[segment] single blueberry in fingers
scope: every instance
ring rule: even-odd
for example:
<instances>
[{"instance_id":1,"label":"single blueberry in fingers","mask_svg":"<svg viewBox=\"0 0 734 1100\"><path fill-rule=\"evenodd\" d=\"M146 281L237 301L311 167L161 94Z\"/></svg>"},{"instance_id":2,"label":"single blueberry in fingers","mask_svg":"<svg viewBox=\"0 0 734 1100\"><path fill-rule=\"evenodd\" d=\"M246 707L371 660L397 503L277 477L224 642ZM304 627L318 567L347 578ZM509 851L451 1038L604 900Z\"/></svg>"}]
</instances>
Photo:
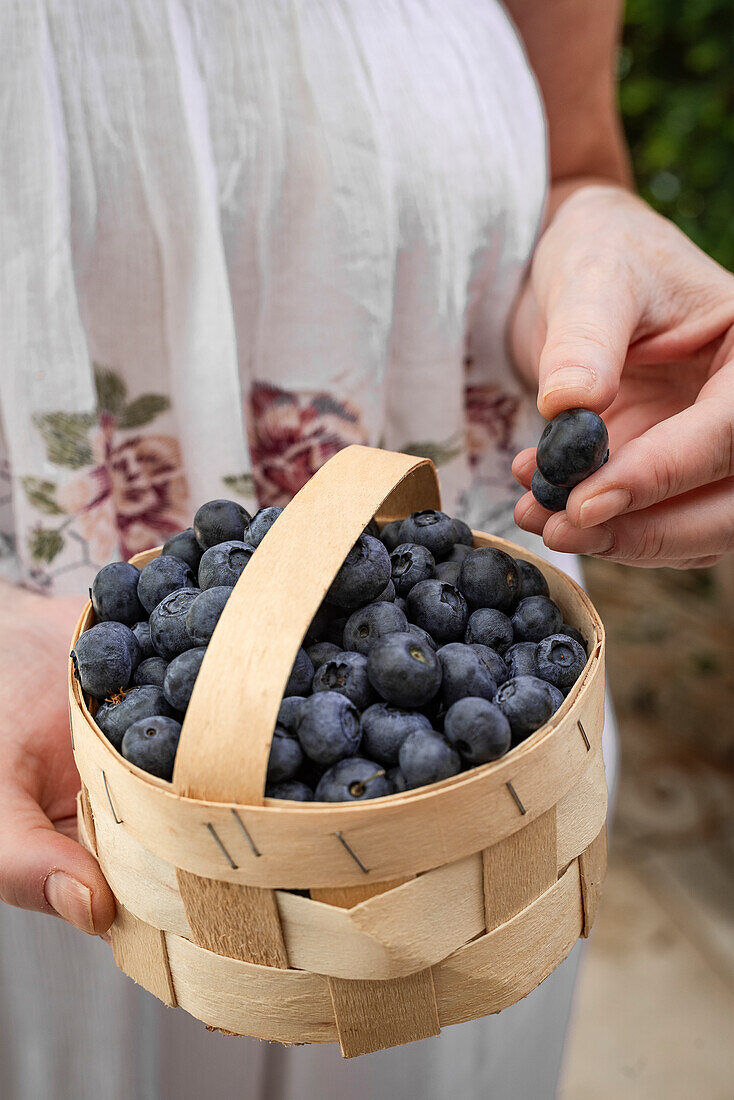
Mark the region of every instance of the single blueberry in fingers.
<instances>
[{"instance_id":1,"label":"single blueberry in fingers","mask_svg":"<svg viewBox=\"0 0 734 1100\"><path fill-rule=\"evenodd\" d=\"M301 710L301 706L305 699L305 696L293 695L284 698L281 702L277 718L277 725L284 728L290 732L294 733L296 729Z\"/></svg>"},{"instance_id":2,"label":"single blueberry in fingers","mask_svg":"<svg viewBox=\"0 0 734 1100\"><path fill-rule=\"evenodd\" d=\"M160 556L174 556L184 561L196 576L203 551L196 538L194 529L190 527L171 536L164 544Z\"/></svg>"},{"instance_id":3,"label":"single blueberry in fingers","mask_svg":"<svg viewBox=\"0 0 734 1100\"><path fill-rule=\"evenodd\" d=\"M497 689L497 683L477 652L469 645L458 642L443 645L437 653L442 669L441 699L444 709L450 708L457 700L466 696L471 696L492 699Z\"/></svg>"},{"instance_id":4,"label":"single blueberry in fingers","mask_svg":"<svg viewBox=\"0 0 734 1100\"><path fill-rule=\"evenodd\" d=\"M431 730L417 730L410 734L402 744L399 754L399 766L408 788L414 788L443 780L459 773L461 769L461 760L459 755L443 736Z\"/></svg>"},{"instance_id":5,"label":"single blueberry in fingers","mask_svg":"<svg viewBox=\"0 0 734 1100\"><path fill-rule=\"evenodd\" d=\"M441 511L430 509L415 512L402 521L400 529L401 542L419 544L427 548L436 561L449 552L457 540L457 531L453 519Z\"/></svg>"},{"instance_id":6,"label":"single blueberry in fingers","mask_svg":"<svg viewBox=\"0 0 734 1100\"><path fill-rule=\"evenodd\" d=\"M156 656L151 656L141 661L135 670L133 674L132 682L134 686L155 685L153 686L162 687L165 674L168 664L162 657Z\"/></svg>"},{"instance_id":7,"label":"single blueberry in fingers","mask_svg":"<svg viewBox=\"0 0 734 1100\"><path fill-rule=\"evenodd\" d=\"M429 579L420 582L411 589L408 595L408 617L410 621L423 628L438 642L448 642L463 638L469 614L467 603L461 592L454 586L435 579Z\"/></svg>"},{"instance_id":8,"label":"single blueberry in fingers","mask_svg":"<svg viewBox=\"0 0 734 1100\"><path fill-rule=\"evenodd\" d=\"M196 586L196 577L186 563L178 558L170 556L161 556L150 561L141 571L138 584L138 597L149 615L165 596L174 591Z\"/></svg>"},{"instance_id":9,"label":"single blueberry in fingers","mask_svg":"<svg viewBox=\"0 0 734 1100\"><path fill-rule=\"evenodd\" d=\"M140 648L135 636L129 627L117 622L104 622L95 625L81 634L71 654L75 675L83 691L98 699L103 699L128 686L134 668L138 663Z\"/></svg>"},{"instance_id":10,"label":"single blueberry in fingers","mask_svg":"<svg viewBox=\"0 0 734 1100\"><path fill-rule=\"evenodd\" d=\"M361 736L358 710L346 695L333 691L322 691L307 698L302 705L296 731L299 742L306 756L315 763L329 766L346 757L353 756L359 747Z\"/></svg>"},{"instance_id":11,"label":"single blueberry in fingers","mask_svg":"<svg viewBox=\"0 0 734 1100\"><path fill-rule=\"evenodd\" d=\"M424 546L418 544L402 543L391 552L390 556L392 580L397 596L406 597L412 588L419 582L433 577L435 572L435 560L431 552Z\"/></svg>"},{"instance_id":12,"label":"single blueberry in fingers","mask_svg":"<svg viewBox=\"0 0 734 1100\"><path fill-rule=\"evenodd\" d=\"M534 676L519 676L506 681L498 690L493 701L506 716L511 726L513 745L520 742L547 722L554 710L553 701L546 682Z\"/></svg>"},{"instance_id":13,"label":"single blueberry in fingers","mask_svg":"<svg viewBox=\"0 0 734 1100\"><path fill-rule=\"evenodd\" d=\"M549 635L558 633L563 621L561 611L554 602L547 597L539 596L526 597L521 601L512 617L512 624L515 642L538 642Z\"/></svg>"},{"instance_id":14,"label":"single blueberry in fingers","mask_svg":"<svg viewBox=\"0 0 734 1100\"><path fill-rule=\"evenodd\" d=\"M537 676L555 686L565 694L572 688L586 664L586 653L583 647L571 637L563 634L555 634L545 638L538 643L536 655Z\"/></svg>"},{"instance_id":15,"label":"single blueberry in fingers","mask_svg":"<svg viewBox=\"0 0 734 1100\"><path fill-rule=\"evenodd\" d=\"M498 706L484 698L465 697L456 701L449 709L444 719L444 735L468 765L474 766L489 762L502 756L511 748L512 736L510 722Z\"/></svg>"},{"instance_id":16,"label":"single blueberry in fingers","mask_svg":"<svg viewBox=\"0 0 734 1100\"><path fill-rule=\"evenodd\" d=\"M391 578L390 557L386 548L381 541L369 535L361 535L353 546L336 576L329 590L328 599L339 607L350 611L374 600L385 588Z\"/></svg>"},{"instance_id":17,"label":"single blueberry in fingers","mask_svg":"<svg viewBox=\"0 0 734 1100\"><path fill-rule=\"evenodd\" d=\"M304 696L310 692L314 674L314 667L308 655L303 648L299 648L287 683L284 692L284 697L295 695Z\"/></svg>"},{"instance_id":18,"label":"single blueberry in fingers","mask_svg":"<svg viewBox=\"0 0 734 1100\"><path fill-rule=\"evenodd\" d=\"M157 654L169 660L193 646L186 625L187 614L193 602L201 594L198 588L176 590L164 598L151 612L150 621L151 639Z\"/></svg>"},{"instance_id":19,"label":"single blueberry in fingers","mask_svg":"<svg viewBox=\"0 0 734 1100\"><path fill-rule=\"evenodd\" d=\"M169 716L156 715L138 720L128 727L123 738L121 749L123 757L132 764L159 778L171 781L176 752L181 730L181 724Z\"/></svg>"},{"instance_id":20,"label":"single blueberry in fingers","mask_svg":"<svg viewBox=\"0 0 734 1100\"><path fill-rule=\"evenodd\" d=\"M366 709L360 719L362 738L362 751L381 765L393 766L397 764L400 747L409 734L418 729L432 729L429 719L420 712L401 709L385 703L376 703Z\"/></svg>"},{"instance_id":21,"label":"single blueberry in fingers","mask_svg":"<svg viewBox=\"0 0 734 1100\"><path fill-rule=\"evenodd\" d=\"M276 725L271 745L267 770L267 784L275 784L288 780L294 779L303 763L304 754L296 735L284 728Z\"/></svg>"},{"instance_id":22,"label":"single blueberry in fingers","mask_svg":"<svg viewBox=\"0 0 734 1100\"><path fill-rule=\"evenodd\" d=\"M166 673L163 686L163 692L170 705L182 713L186 711L202 661L206 653L206 647L196 647L188 650L175 657L169 664Z\"/></svg>"},{"instance_id":23,"label":"single blueberry in fingers","mask_svg":"<svg viewBox=\"0 0 734 1100\"><path fill-rule=\"evenodd\" d=\"M542 572L533 564L522 559L514 559L520 578L519 600L535 595L548 597L550 594L547 582Z\"/></svg>"},{"instance_id":24,"label":"single blueberry in fingers","mask_svg":"<svg viewBox=\"0 0 734 1100\"><path fill-rule=\"evenodd\" d=\"M544 478L539 469L535 469L531 481L531 492L536 501L545 509L552 512L558 512L565 509L571 489L553 485Z\"/></svg>"},{"instance_id":25,"label":"single blueberry in fingers","mask_svg":"<svg viewBox=\"0 0 734 1100\"><path fill-rule=\"evenodd\" d=\"M98 621L117 621L131 627L146 616L146 610L141 603L138 595L139 569L127 562L118 560L101 568L95 576L90 591L91 601Z\"/></svg>"},{"instance_id":26,"label":"single blueberry in fingers","mask_svg":"<svg viewBox=\"0 0 734 1100\"><path fill-rule=\"evenodd\" d=\"M385 773L384 769L374 762L360 757L352 757L340 761L326 771L316 787L313 799L317 802L351 802L383 797L393 793L393 788Z\"/></svg>"},{"instance_id":27,"label":"single blueberry in fingers","mask_svg":"<svg viewBox=\"0 0 734 1100\"><path fill-rule=\"evenodd\" d=\"M254 553L256 549L241 541L228 541L217 545L205 551L200 562L198 576L199 586L203 590L218 586L234 586Z\"/></svg>"},{"instance_id":28,"label":"single blueberry in fingers","mask_svg":"<svg viewBox=\"0 0 734 1100\"><path fill-rule=\"evenodd\" d=\"M119 751L127 728L136 721L156 715L164 715L177 718L175 710L166 699L160 687L153 685L141 685L115 695L100 705L95 716L95 722L115 748Z\"/></svg>"},{"instance_id":29,"label":"single blueberry in fingers","mask_svg":"<svg viewBox=\"0 0 734 1100\"><path fill-rule=\"evenodd\" d=\"M235 541L243 541L244 528L250 523L250 515L242 506L232 500L217 499L204 503L197 511L193 526L196 537L202 549L206 550L220 543Z\"/></svg>"},{"instance_id":30,"label":"single blueberry in fingers","mask_svg":"<svg viewBox=\"0 0 734 1100\"><path fill-rule=\"evenodd\" d=\"M361 653L351 652L343 652L339 656L323 663L313 677L312 688L313 693L338 692L348 697L359 710L363 710L374 701L374 693L368 677L367 657Z\"/></svg>"},{"instance_id":31,"label":"single blueberry in fingers","mask_svg":"<svg viewBox=\"0 0 734 1100\"><path fill-rule=\"evenodd\" d=\"M547 424L540 438L536 453L537 466L545 480L556 486L573 487L596 471L606 460L609 442L607 429L601 417L592 410L578 408L563 411Z\"/></svg>"},{"instance_id":32,"label":"single blueberry in fingers","mask_svg":"<svg viewBox=\"0 0 734 1100\"><path fill-rule=\"evenodd\" d=\"M442 671L437 655L426 641L409 632L384 635L379 639L367 657L367 672L370 683L385 701L399 707L406 708L420 707L429 702L438 692L441 682Z\"/></svg>"},{"instance_id":33,"label":"single blueberry in fingers","mask_svg":"<svg viewBox=\"0 0 734 1100\"><path fill-rule=\"evenodd\" d=\"M502 683L509 678L511 674L506 663L506 656L501 656L493 649L480 643L469 643L471 649L475 651L481 660L487 667L491 675L498 685Z\"/></svg>"},{"instance_id":34,"label":"single blueberry in fingers","mask_svg":"<svg viewBox=\"0 0 734 1100\"><path fill-rule=\"evenodd\" d=\"M303 782L293 779L267 787L265 792L267 797L291 801L308 802L313 801L314 795L313 790Z\"/></svg>"},{"instance_id":35,"label":"single blueberry in fingers","mask_svg":"<svg viewBox=\"0 0 734 1100\"><path fill-rule=\"evenodd\" d=\"M505 659L511 677L524 676L538 676L535 658L537 642L519 642L510 647L505 654Z\"/></svg>"},{"instance_id":36,"label":"single blueberry in fingers","mask_svg":"<svg viewBox=\"0 0 734 1100\"><path fill-rule=\"evenodd\" d=\"M344 629L343 640L345 649L366 655L380 637L391 632L408 630L408 620L404 613L391 602L375 602L353 612L348 619Z\"/></svg>"},{"instance_id":37,"label":"single blueberry in fingers","mask_svg":"<svg viewBox=\"0 0 734 1100\"><path fill-rule=\"evenodd\" d=\"M265 536L283 511L283 507L277 506L260 508L245 526L243 541L254 547L259 546Z\"/></svg>"},{"instance_id":38,"label":"single blueberry in fingers","mask_svg":"<svg viewBox=\"0 0 734 1100\"><path fill-rule=\"evenodd\" d=\"M472 608L486 607L495 608L509 614L516 605L520 588L520 578L517 566L513 558L499 549L487 547L480 547L467 555L461 565L459 588Z\"/></svg>"},{"instance_id":39,"label":"single blueberry in fingers","mask_svg":"<svg viewBox=\"0 0 734 1100\"><path fill-rule=\"evenodd\" d=\"M502 655L513 642L513 625L507 615L495 608L478 608L469 617L465 634L465 640L467 644L479 643L495 650Z\"/></svg>"}]
</instances>

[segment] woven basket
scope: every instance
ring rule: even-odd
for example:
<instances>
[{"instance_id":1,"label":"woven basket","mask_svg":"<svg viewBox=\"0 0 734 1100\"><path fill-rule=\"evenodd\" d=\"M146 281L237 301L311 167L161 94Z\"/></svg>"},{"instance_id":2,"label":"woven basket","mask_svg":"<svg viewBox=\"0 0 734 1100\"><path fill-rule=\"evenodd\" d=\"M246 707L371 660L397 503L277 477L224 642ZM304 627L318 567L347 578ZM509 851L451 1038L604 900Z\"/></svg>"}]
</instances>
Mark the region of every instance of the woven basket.
<instances>
[{"instance_id":1,"label":"woven basket","mask_svg":"<svg viewBox=\"0 0 734 1100\"><path fill-rule=\"evenodd\" d=\"M356 446L337 453L302 489L267 535L233 591L209 645L184 722L172 784L157 780L124 761L99 730L70 668L69 691L73 747L82 782L78 808L82 841L95 853L118 901L111 937L116 965L160 999L221 1030L287 1043L338 1042L347 1057L436 1035L441 1027L497 1012L528 994L558 965L593 922L605 866L606 788L602 755L604 631L589 598L571 579L518 546L477 532L476 545L497 546L536 564L547 578L552 598L587 640L590 656L582 676L551 721L501 760L407 793L356 804L299 804L263 797L270 742L283 689L303 634L346 554L375 512L385 521L440 504L435 468L424 459ZM73 638L94 623L88 603ZM132 559L140 567L160 552L157 548Z\"/></svg>"}]
</instances>

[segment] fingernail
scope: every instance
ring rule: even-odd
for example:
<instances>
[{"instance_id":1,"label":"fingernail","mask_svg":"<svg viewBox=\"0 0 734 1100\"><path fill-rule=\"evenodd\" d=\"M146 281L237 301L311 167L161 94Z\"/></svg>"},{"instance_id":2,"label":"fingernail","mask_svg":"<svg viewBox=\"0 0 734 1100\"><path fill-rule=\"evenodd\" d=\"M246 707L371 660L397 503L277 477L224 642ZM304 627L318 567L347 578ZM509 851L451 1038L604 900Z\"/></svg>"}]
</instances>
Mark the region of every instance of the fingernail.
<instances>
[{"instance_id":1,"label":"fingernail","mask_svg":"<svg viewBox=\"0 0 734 1100\"><path fill-rule=\"evenodd\" d=\"M591 391L595 387L596 375L592 369L580 366L571 366L557 369L550 374L544 386L543 396L546 397L559 391L571 389L575 390L579 389Z\"/></svg>"},{"instance_id":2,"label":"fingernail","mask_svg":"<svg viewBox=\"0 0 734 1100\"><path fill-rule=\"evenodd\" d=\"M611 550L615 542L615 537L612 530L605 525L601 525L596 533L596 538L589 539L587 535L584 539L583 550L573 549L586 554L602 554ZM550 535L546 539L546 545L551 549L562 551L568 551L570 547L562 545L570 532L573 536L578 547L579 532L565 519L559 522Z\"/></svg>"},{"instance_id":3,"label":"fingernail","mask_svg":"<svg viewBox=\"0 0 734 1100\"><path fill-rule=\"evenodd\" d=\"M55 871L50 874L44 883L44 893L47 901L59 916L84 932L94 935L94 929L91 898L91 891L83 884L63 871Z\"/></svg>"},{"instance_id":4,"label":"fingernail","mask_svg":"<svg viewBox=\"0 0 734 1100\"><path fill-rule=\"evenodd\" d=\"M579 522L582 527L589 527L594 526L627 511L632 502L632 494L630 490L625 488L616 488L603 491L583 503L579 511Z\"/></svg>"}]
</instances>

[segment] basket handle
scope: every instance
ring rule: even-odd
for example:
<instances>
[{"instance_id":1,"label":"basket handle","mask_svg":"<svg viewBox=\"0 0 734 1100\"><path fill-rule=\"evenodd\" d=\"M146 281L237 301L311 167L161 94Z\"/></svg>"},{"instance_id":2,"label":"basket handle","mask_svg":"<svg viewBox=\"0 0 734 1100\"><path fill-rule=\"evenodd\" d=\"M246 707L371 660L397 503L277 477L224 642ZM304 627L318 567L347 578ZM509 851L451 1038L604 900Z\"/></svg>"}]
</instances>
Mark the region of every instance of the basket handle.
<instances>
[{"instance_id":1,"label":"basket handle","mask_svg":"<svg viewBox=\"0 0 734 1100\"><path fill-rule=\"evenodd\" d=\"M376 512L387 521L423 508L441 507L436 469L428 459L355 445L339 451L299 491L266 536L234 588L211 639L184 720L173 776L173 788L180 794L204 800L256 805L263 801L269 751L282 694L303 636L350 548Z\"/></svg>"}]
</instances>

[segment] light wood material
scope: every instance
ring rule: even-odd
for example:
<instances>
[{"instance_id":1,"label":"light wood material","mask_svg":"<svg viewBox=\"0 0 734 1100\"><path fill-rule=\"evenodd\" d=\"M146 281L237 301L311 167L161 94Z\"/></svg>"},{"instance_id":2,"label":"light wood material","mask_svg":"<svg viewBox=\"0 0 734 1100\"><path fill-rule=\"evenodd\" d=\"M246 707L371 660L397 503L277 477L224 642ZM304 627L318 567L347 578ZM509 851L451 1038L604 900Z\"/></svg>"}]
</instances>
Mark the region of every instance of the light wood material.
<instances>
[{"instance_id":1,"label":"light wood material","mask_svg":"<svg viewBox=\"0 0 734 1100\"><path fill-rule=\"evenodd\" d=\"M490 848L483 851L484 904L486 929L490 931L507 922L555 883L557 879L557 856L556 811L553 807L526 827Z\"/></svg>"},{"instance_id":2,"label":"light wood material","mask_svg":"<svg viewBox=\"0 0 734 1100\"><path fill-rule=\"evenodd\" d=\"M272 967L287 968L288 962L276 900L272 891L199 877L178 869L177 880L187 919L195 942L219 954Z\"/></svg>"},{"instance_id":3,"label":"light wood material","mask_svg":"<svg viewBox=\"0 0 734 1100\"><path fill-rule=\"evenodd\" d=\"M349 1058L390 1047L404 1044L439 1034L440 1028L432 971L428 969L405 977L378 981L350 980L335 978L328 978L338 1038L343 1056Z\"/></svg>"},{"instance_id":4,"label":"light wood material","mask_svg":"<svg viewBox=\"0 0 734 1100\"><path fill-rule=\"evenodd\" d=\"M110 936L114 960L117 966L148 991L169 1006L175 1007L177 1002L168 959L165 934L157 928L143 922L129 912L118 901L116 918L110 929Z\"/></svg>"},{"instance_id":5,"label":"light wood material","mask_svg":"<svg viewBox=\"0 0 734 1100\"><path fill-rule=\"evenodd\" d=\"M81 788L77 796L77 818L78 822L83 828L84 834L88 841L86 845L93 854L97 855L97 846L96 833L93 814L87 788L82 784Z\"/></svg>"},{"instance_id":6,"label":"light wood material","mask_svg":"<svg viewBox=\"0 0 734 1100\"><path fill-rule=\"evenodd\" d=\"M582 933L583 937L588 937L596 917L601 891L602 884L606 873L607 855L606 830L606 824L595 839L580 856L579 860L584 918Z\"/></svg>"},{"instance_id":7,"label":"light wood material","mask_svg":"<svg viewBox=\"0 0 734 1100\"><path fill-rule=\"evenodd\" d=\"M313 900L324 902L332 906L350 909L367 900L385 893L391 892L397 887L412 880L412 876L385 883L365 881L365 884L346 887L331 887L312 889L310 893Z\"/></svg>"}]
</instances>

